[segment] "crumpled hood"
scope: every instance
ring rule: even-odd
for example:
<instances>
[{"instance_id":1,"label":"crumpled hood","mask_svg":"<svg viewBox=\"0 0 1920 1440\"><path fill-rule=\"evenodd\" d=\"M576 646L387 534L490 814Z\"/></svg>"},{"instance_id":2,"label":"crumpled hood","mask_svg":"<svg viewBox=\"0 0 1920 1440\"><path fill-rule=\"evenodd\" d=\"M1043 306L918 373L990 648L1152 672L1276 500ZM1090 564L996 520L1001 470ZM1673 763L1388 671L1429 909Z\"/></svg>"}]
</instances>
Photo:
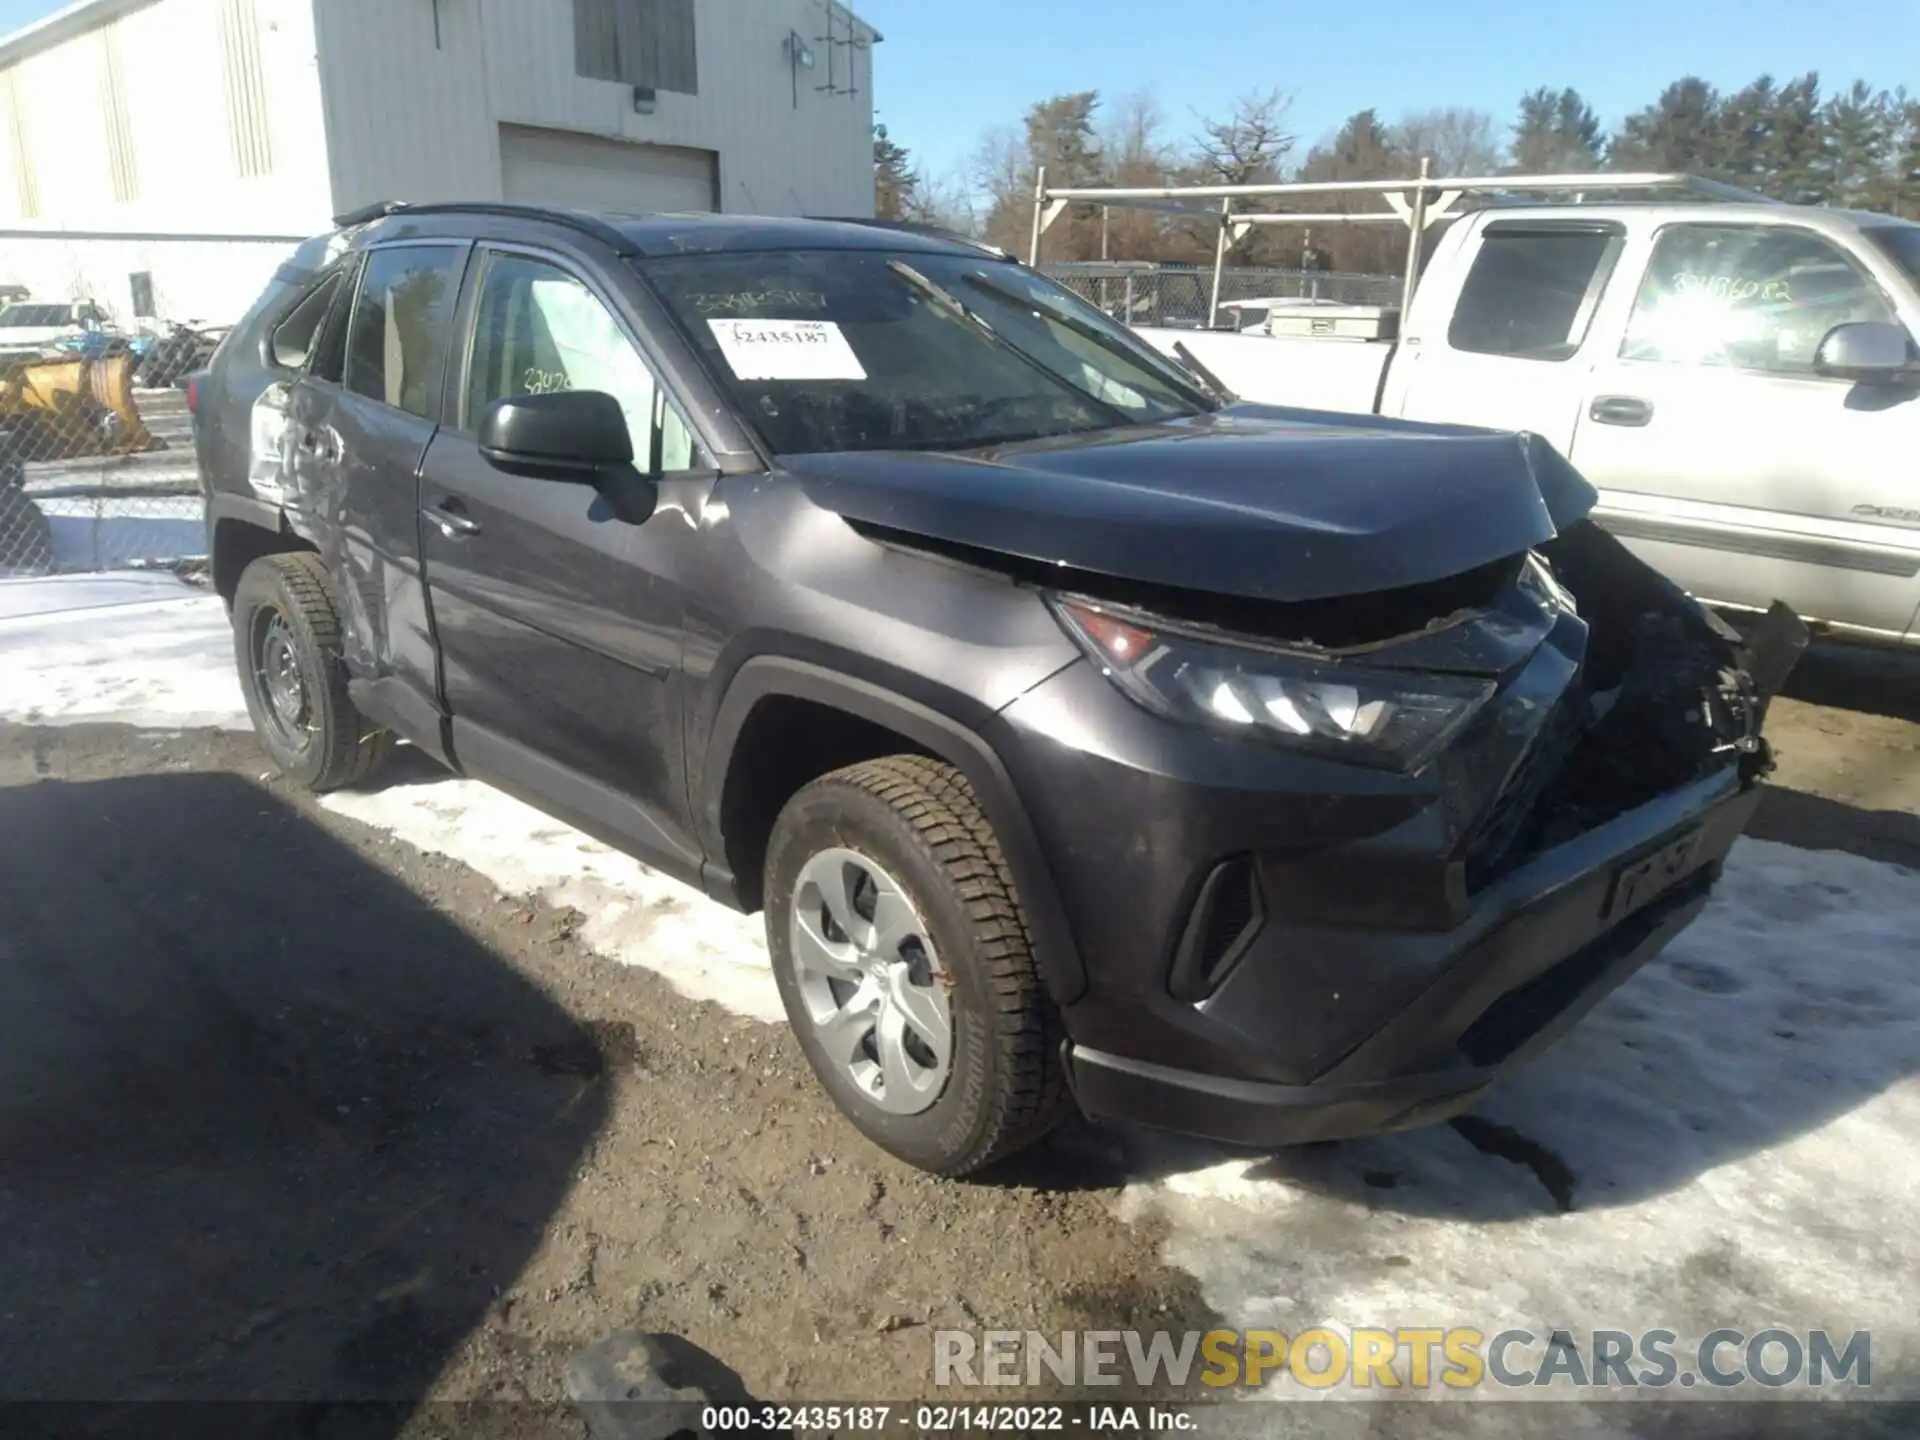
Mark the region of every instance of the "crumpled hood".
<instances>
[{"instance_id":1,"label":"crumpled hood","mask_svg":"<svg viewBox=\"0 0 1920 1440\"><path fill-rule=\"evenodd\" d=\"M1597 494L1551 446L1537 436L1238 404L1194 420L963 453L872 451L789 457L784 463L812 502L856 522L957 545L1144 582L1280 602L1315 600L1429 583L1544 543L1592 509Z\"/></svg>"}]
</instances>

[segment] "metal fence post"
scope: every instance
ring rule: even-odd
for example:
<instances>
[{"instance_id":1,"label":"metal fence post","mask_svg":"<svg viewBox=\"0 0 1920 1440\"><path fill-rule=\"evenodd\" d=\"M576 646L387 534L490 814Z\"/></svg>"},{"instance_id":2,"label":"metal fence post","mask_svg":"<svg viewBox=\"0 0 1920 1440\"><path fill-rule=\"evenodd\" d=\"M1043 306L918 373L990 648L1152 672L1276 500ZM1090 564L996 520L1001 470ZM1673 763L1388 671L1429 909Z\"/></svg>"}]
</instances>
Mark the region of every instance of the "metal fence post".
<instances>
[{"instance_id":1,"label":"metal fence post","mask_svg":"<svg viewBox=\"0 0 1920 1440\"><path fill-rule=\"evenodd\" d=\"M1231 197L1223 197L1221 201L1221 213L1212 278L1210 307L1202 328L1213 329L1217 322L1217 314L1220 303L1224 266L1230 230Z\"/></svg>"},{"instance_id":2,"label":"metal fence post","mask_svg":"<svg viewBox=\"0 0 1920 1440\"><path fill-rule=\"evenodd\" d=\"M1039 266L1042 235L1042 219L1046 198L1046 165L1037 166L1035 186L1029 261L1030 266Z\"/></svg>"},{"instance_id":3,"label":"metal fence post","mask_svg":"<svg viewBox=\"0 0 1920 1440\"><path fill-rule=\"evenodd\" d=\"M1430 176L1431 158L1423 155L1420 160L1418 185L1415 190L1409 218L1410 234L1400 308L1400 323L1404 327L1411 310L1418 280L1427 208L1427 183Z\"/></svg>"}]
</instances>

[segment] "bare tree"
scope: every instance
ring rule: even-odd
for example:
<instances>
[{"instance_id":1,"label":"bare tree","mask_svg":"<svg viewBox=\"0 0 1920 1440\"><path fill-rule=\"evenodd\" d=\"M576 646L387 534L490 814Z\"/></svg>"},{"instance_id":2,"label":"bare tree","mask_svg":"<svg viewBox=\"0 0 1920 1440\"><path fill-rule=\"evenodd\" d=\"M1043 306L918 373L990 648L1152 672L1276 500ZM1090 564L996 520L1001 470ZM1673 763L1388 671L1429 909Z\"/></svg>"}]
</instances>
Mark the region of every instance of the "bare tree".
<instances>
[{"instance_id":1,"label":"bare tree","mask_svg":"<svg viewBox=\"0 0 1920 1440\"><path fill-rule=\"evenodd\" d=\"M979 218L976 212L975 197L964 172L950 171L938 177L924 173L919 176L917 204L908 218L966 235L978 234Z\"/></svg>"},{"instance_id":2,"label":"bare tree","mask_svg":"<svg viewBox=\"0 0 1920 1440\"><path fill-rule=\"evenodd\" d=\"M1024 256L1027 248L1035 174L1023 130L1015 125L1000 125L989 130L980 138L968 167L980 219L980 232L985 239Z\"/></svg>"},{"instance_id":3,"label":"bare tree","mask_svg":"<svg viewBox=\"0 0 1920 1440\"><path fill-rule=\"evenodd\" d=\"M1390 131L1394 148L1417 164L1420 156L1429 156L1436 176L1484 175L1496 172L1503 159L1496 119L1488 112L1467 107L1449 106L1411 113L1403 117Z\"/></svg>"},{"instance_id":4,"label":"bare tree","mask_svg":"<svg viewBox=\"0 0 1920 1440\"><path fill-rule=\"evenodd\" d=\"M1190 183L1235 185L1277 183L1283 178L1286 161L1297 139L1285 122L1292 98L1276 89L1239 97L1224 120L1201 117L1201 130L1192 140L1193 152L1182 177ZM1255 230L1230 247L1230 258L1238 264L1272 264L1280 241L1273 231ZM1187 245L1199 258L1212 255L1216 236L1213 231L1187 226Z\"/></svg>"},{"instance_id":5,"label":"bare tree","mask_svg":"<svg viewBox=\"0 0 1920 1440\"><path fill-rule=\"evenodd\" d=\"M1147 187L1169 183L1175 167L1172 147L1165 136L1165 113L1152 92L1144 90L1124 95L1107 106L1108 113L1100 135L1100 147L1107 160L1109 178L1113 185ZM1165 246L1163 218L1153 213L1124 207L1111 207L1102 215L1096 210L1103 259L1160 259Z\"/></svg>"}]
</instances>

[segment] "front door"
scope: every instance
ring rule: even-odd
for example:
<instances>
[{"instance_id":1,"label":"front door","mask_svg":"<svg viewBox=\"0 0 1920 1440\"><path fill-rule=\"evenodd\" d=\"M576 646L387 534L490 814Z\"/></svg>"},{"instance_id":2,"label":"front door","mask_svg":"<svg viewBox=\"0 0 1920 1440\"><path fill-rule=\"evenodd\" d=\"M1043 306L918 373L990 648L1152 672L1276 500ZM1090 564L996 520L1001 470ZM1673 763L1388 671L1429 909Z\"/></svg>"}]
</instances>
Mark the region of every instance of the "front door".
<instances>
[{"instance_id":1,"label":"front door","mask_svg":"<svg viewBox=\"0 0 1920 1440\"><path fill-rule=\"evenodd\" d=\"M338 595L346 660L355 678L400 681L411 691L409 710L423 714L433 702L435 666L419 546L417 475L438 421L456 298L470 247L465 243L400 244L372 249L361 266L349 308L341 308L323 331L306 375L294 385L289 405L287 445L299 504L315 513Z\"/></svg>"},{"instance_id":2,"label":"front door","mask_svg":"<svg viewBox=\"0 0 1920 1440\"><path fill-rule=\"evenodd\" d=\"M1920 393L1825 378L1814 373L1813 354L1832 326L1851 321L1896 321L1895 311L1873 279L1829 239L1797 226L1687 222L1660 230L1618 352L1595 365L1580 414L1571 458L1603 494L1598 518L1655 566L1704 599L1759 609L1781 598L1809 617L1896 635L1905 632L1920 600L1920 491L1904 458L1920 447Z\"/></svg>"},{"instance_id":3,"label":"front door","mask_svg":"<svg viewBox=\"0 0 1920 1440\"><path fill-rule=\"evenodd\" d=\"M424 551L440 646L443 690L460 762L673 869L688 872L699 864L685 794L680 724L683 605L677 560L696 539L671 477L694 473L692 437L607 297L565 261L504 247L483 251L471 309L470 354L460 396L427 454L420 499ZM616 519L591 485L506 475L483 460L474 437L479 419L496 399L561 388L612 393L628 416L637 465L663 477L663 500L652 520L637 526Z\"/></svg>"}]
</instances>

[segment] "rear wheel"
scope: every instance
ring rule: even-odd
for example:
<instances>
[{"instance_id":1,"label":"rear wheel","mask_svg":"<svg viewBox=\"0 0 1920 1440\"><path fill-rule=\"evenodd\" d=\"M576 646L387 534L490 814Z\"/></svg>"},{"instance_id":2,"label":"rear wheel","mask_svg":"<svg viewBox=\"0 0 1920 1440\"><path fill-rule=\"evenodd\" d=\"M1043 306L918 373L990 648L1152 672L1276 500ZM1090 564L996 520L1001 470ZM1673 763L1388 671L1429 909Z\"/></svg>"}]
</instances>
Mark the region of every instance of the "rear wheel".
<instances>
[{"instance_id":1,"label":"rear wheel","mask_svg":"<svg viewBox=\"0 0 1920 1440\"><path fill-rule=\"evenodd\" d=\"M53 551L51 527L47 517L36 501L23 490L24 478L16 474L0 474L0 574L39 575L49 573L53 567ZM0 461L17 473L18 461Z\"/></svg>"},{"instance_id":2,"label":"rear wheel","mask_svg":"<svg viewBox=\"0 0 1920 1440\"><path fill-rule=\"evenodd\" d=\"M944 1176L971 1172L1038 1140L1071 1108L1060 1057L1061 1023L1037 970L1017 897L998 844L967 781L950 766L917 756L897 756L852 766L807 785L784 808L770 836L765 875L766 921L775 974L793 1029L815 1073L844 1114L870 1139L906 1162Z\"/></svg>"},{"instance_id":3,"label":"rear wheel","mask_svg":"<svg viewBox=\"0 0 1920 1440\"><path fill-rule=\"evenodd\" d=\"M324 564L317 555L306 552L270 555L253 562L241 576L232 605L236 661L253 726L274 764L291 780L312 791L326 791L363 782L379 768L393 748L394 736L366 721L350 700L341 652L341 625Z\"/></svg>"}]
</instances>

